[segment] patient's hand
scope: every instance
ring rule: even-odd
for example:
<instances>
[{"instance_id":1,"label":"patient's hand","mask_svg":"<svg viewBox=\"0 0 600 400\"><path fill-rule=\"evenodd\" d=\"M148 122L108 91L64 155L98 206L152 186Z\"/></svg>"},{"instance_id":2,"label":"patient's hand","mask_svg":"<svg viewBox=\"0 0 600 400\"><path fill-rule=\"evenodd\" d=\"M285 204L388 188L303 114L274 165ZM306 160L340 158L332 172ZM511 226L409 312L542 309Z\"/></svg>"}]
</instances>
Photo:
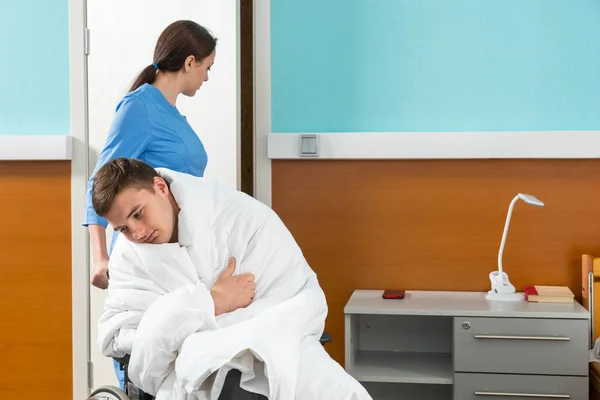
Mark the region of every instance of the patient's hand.
<instances>
[{"instance_id":1,"label":"patient's hand","mask_svg":"<svg viewBox=\"0 0 600 400\"><path fill-rule=\"evenodd\" d=\"M215 307L215 316L226 313L248 306L251 302L254 296L256 285L254 281L255 278L253 274L248 273L234 276L233 274L236 266L236 261L234 257L230 258L228 266L215 283L211 290L211 294Z\"/></svg>"}]
</instances>

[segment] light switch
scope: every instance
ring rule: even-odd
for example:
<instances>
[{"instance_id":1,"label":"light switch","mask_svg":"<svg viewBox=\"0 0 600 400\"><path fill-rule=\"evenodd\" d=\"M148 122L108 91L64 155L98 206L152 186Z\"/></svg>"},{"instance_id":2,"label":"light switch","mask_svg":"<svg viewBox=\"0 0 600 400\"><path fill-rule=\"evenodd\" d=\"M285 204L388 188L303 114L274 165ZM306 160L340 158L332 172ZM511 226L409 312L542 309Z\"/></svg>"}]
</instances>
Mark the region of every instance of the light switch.
<instances>
[{"instance_id":1,"label":"light switch","mask_svg":"<svg viewBox=\"0 0 600 400\"><path fill-rule=\"evenodd\" d=\"M318 156L318 138L316 134L301 134L300 137L300 156L310 157L314 157Z\"/></svg>"}]
</instances>

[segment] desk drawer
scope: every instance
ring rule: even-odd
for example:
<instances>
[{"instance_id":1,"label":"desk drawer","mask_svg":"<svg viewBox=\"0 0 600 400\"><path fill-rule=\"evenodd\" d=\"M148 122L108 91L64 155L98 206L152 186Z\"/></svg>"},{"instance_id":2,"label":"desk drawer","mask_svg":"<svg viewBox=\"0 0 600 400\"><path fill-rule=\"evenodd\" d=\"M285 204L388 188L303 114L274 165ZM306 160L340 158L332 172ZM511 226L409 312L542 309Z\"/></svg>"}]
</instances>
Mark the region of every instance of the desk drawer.
<instances>
[{"instance_id":1,"label":"desk drawer","mask_svg":"<svg viewBox=\"0 0 600 400\"><path fill-rule=\"evenodd\" d=\"M454 381L454 400L497 400L520 399L553 399L588 400L589 391L587 377L546 376L526 375L488 374L456 373Z\"/></svg>"},{"instance_id":2,"label":"desk drawer","mask_svg":"<svg viewBox=\"0 0 600 400\"><path fill-rule=\"evenodd\" d=\"M588 376L588 320L580 320L501 318L465 318L455 317L454 322L454 371L459 372L481 372L523 374L574 375Z\"/></svg>"}]
</instances>

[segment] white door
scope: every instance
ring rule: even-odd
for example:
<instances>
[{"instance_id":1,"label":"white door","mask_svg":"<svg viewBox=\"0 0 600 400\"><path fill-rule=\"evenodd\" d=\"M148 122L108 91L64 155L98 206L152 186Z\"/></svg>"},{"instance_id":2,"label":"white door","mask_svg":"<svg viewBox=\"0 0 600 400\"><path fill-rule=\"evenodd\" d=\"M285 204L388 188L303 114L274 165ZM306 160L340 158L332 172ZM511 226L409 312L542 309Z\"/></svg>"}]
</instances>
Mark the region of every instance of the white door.
<instances>
[{"instance_id":1,"label":"white door","mask_svg":"<svg viewBox=\"0 0 600 400\"><path fill-rule=\"evenodd\" d=\"M218 38L215 64L210 73L209 80L192 99L180 96L177 105L200 137L206 148L209 160L205 176L239 189L239 78L238 2L230 0L225 1L205 0L172 0L168 3L161 0L111 0L91 1L87 0L87 26L90 31L90 54L88 60L88 84L90 172L94 167L111 123L117 103L126 94L134 79L142 69L151 64L156 40L163 29L173 21L181 19L192 20L206 27ZM117 383L111 360L101 356L96 341L96 324L102 312L106 292L92 287L90 298L91 342L91 359L94 366L93 387Z\"/></svg>"}]
</instances>

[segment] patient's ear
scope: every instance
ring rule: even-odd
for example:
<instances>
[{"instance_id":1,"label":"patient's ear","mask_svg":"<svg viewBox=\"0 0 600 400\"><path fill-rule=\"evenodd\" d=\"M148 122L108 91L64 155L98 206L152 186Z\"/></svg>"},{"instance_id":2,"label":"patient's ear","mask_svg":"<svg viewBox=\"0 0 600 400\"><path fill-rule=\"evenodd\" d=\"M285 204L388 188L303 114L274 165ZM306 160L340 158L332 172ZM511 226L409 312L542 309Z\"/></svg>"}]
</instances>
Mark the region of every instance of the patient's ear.
<instances>
[{"instance_id":1,"label":"patient's ear","mask_svg":"<svg viewBox=\"0 0 600 400\"><path fill-rule=\"evenodd\" d=\"M165 180L161 177L154 177L153 180L153 186L156 193L159 193L163 195L168 195L170 192L169 187Z\"/></svg>"}]
</instances>

